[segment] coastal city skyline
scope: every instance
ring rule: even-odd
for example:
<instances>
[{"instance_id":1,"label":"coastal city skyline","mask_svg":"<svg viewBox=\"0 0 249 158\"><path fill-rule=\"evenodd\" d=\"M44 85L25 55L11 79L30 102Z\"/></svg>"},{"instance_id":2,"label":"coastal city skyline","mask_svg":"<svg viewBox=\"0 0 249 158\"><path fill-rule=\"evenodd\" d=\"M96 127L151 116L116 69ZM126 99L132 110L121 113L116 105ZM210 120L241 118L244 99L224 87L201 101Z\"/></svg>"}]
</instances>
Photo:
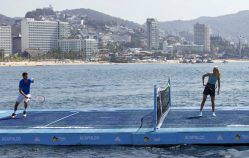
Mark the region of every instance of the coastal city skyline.
<instances>
[{"instance_id":1,"label":"coastal city skyline","mask_svg":"<svg viewBox=\"0 0 249 158\"><path fill-rule=\"evenodd\" d=\"M232 14L244 10L248 10L249 1L243 0L234 0L230 1L222 0L217 1L217 0L202 1L194 0L189 0L187 4L184 0L159 0L155 3L149 0L141 1L130 1L132 0L122 1L108 0L104 3L98 0L76 0L70 1L70 3L66 0L38 0L34 1L28 0L19 1L15 0L10 0L8 1L4 1L0 7L1 14L11 17L24 17L27 11L32 10L35 8L42 8L47 6L52 5L54 9L59 11L68 9L87 8L94 10L99 11L112 16L118 17L135 22L141 24L145 24L144 19L151 17L155 18L159 21L184 20L188 20L197 18L202 16L206 16L211 17L220 16L228 14Z\"/></svg>"},{"instance_id":2,"label":"coastal city skyline","mask_svg":"<svg viewBox=\"0 0 249 158\"><path fill-rule=\"evenodd\" d=\"M162 22L158 18L158 12L154 12L153 4L150 8L152 12L146 15L142 25L118 17L118 15L112 16L115 11L111 14L106 14L98 10L92 10L86 9L87 5L80 9L67 9L61 10L53 4L58 0L50 1L54 3L47 4L44 0L45 7L37 1L31 5L39 4L38 8L27 9L24 17L11 18L0 15L0 51L1 61L12 59L15 60L24 60L22 59L37 60L55 59L64 60L66 59L73 60L77 59L86 61L119 62L125 63L136 62L167 62L167 60L179 60L179 62L190 62L205 63L208 61L212 62L212 59L241 58L249 58L249 44L248 46L249 33L247 27L249 25L243 22L249 18L249 11L241 11L235 14L229 14L212 18L208 17L204 17L193 20ZM114 6L118 7L122 4L113 3L110 7L110 9ZM188 5L196 0L191 0L184 8L189 10ZM181 2L178 7L183 7ZM137 8L137 12L143 8ZM145 5L150 2L144 1ZM177 12L177 15L183 14ZM25 0L24 4L29 1ZM173 2L169 1L168 5ZM21 4L19 8L23 8ZM107 4L112 0L109 0ZM132 13L132 7L130 9Z\"/></svg>"}]
</instances>

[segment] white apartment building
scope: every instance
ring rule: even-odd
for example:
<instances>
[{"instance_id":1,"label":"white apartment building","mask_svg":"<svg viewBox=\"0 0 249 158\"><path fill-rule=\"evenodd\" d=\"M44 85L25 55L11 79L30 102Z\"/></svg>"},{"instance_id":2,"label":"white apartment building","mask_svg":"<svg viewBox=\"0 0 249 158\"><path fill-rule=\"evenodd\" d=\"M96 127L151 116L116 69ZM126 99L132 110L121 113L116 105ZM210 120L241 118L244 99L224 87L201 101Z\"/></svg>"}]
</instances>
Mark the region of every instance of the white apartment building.
<instances>
[{"instance_id":1,"label":"white apartment building","mask_svg":"<svg viewBox=\"0 0 249 158\"><path fill-rule=\"evenodd\" d=\"M94 57L96 52L98 51L98 44L97 40L93 39L84 39L83 42L83 52L84 52L86 56L86 60L88 60Z\"/></svg>"},{"instance_id":2,"label":"white apartment building","mask_svg":"<svg viewBox=\"0 0 249 158\"><path fill-rule=\"evenodd\" d=\"M65 22L53 21L37 21L33 19L27 18L22 20L21 24L22 44L22 52L26 49L38 49L46 52L54 49L58 49L58 40L61 39L66 38L70 36L70 28L69 24Z\"/></svg>"},{"instance_id":3,"label":"white apartment building","mask_svg":"<svg viewBox=\"0 0 249 158\"><path fill-rule=\"evenodd\" d=\"M70 27L69 23L65 22L58 22L59 32L58 31L59 36L59 40L60 39L68 38L70 35Z\"/></svg>"},{"instance_id":4,"label":"white apartment building","mask_svg":"<svg viewBox=\"0 0 249 158\"><path fill-rule=\"evenodd\" d=\"M204 24L202 24L196 23L194 26L194 44L199 45L203 45L204 49L204 51L210 51L210 30L209 26L208 26Z\"/></svg>"},{"instance_id":5,"label":"white apartment building","mask_svg":"<svg viewBox=\"0 0 249 158\"><path fill-rule=\"evenodd\" d=\"M8 56L12 54L12 39L11 30L11 26L1 25L0 26L0 51L2 54L3 52L5 56Z\"/></svg>"},{"instance_id":6,"label":"white apartment building","mask_svg":"<svg viewBox=\"0 0 249 158\"><path fill-rule=\"evenodd\" d=\"M62 52L78 52L83 51L83 41L80 39L63 39L59 40L59 47Z\"/></svg>"},{"instance_id":7,"label":"white apartment building","mask_svg":"<svg viewBox=\"0 0 249 158\"><path fill-rule=\"evenodd\" d=\"M172 45L168 45L167 41L164 41L163 44L163 49L162 53L165 54L169 53L173 53L173 46Z\"/></svg>"},{"instance_id":8,"label":"white apartment building","mask_svg":"<svg viewBox=\"0 0 249 158\"><path fill-rule=\"evenodd\" d=\"M155 50L159 49L159 25L157 20L152 18L153 19L147 19L146 23L147 25L147 46L149 50L155 49Z\"/></svg>"},{"instance_id":9,"label":"white apartment building","mask_svg":"<svg viewBox=\"0 0 249 158\"><path fill-rule=\"evenodd\" d=\"M63 39L59 40L59 47L62 52L78 52L82 51L85 54L86 60L89 60L95 57L95 53L97 53L98 49L98 44L97 40L93 39Z\"/></svg>"}]
</instances>

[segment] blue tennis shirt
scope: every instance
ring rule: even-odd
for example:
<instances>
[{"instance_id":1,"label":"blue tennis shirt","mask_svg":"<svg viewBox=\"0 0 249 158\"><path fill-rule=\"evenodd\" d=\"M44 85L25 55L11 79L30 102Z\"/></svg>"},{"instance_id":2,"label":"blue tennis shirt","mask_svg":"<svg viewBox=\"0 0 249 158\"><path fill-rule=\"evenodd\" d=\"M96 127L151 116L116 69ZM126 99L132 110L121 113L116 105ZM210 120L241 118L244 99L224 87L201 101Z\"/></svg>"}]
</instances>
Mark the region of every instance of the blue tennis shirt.
<instances>
[{"instance_id":1,"label":"blue tennis shirt","mask_svg":"<svg viewBox=\"0 0 249 158\"><path fill-rule=\"evenodd\" d=\"M19 88L21 88L21 89L26 95L29 94L30 94L30 86L32 82L32 79L28 79L26 83L23 78L22 80L20 80L19 84Z\"/></svg>"},{"instance_id":2,"label":"blue tennis shirt","mask_svg":"<svg viewBox=\"0 0 249 158\"><path fill-rule=\"evenodd\" d=\"M212 74L210 75L209 76L208 83L215 85L217 80L219 79L214 75Z\"/></svg>"}]
</instances>

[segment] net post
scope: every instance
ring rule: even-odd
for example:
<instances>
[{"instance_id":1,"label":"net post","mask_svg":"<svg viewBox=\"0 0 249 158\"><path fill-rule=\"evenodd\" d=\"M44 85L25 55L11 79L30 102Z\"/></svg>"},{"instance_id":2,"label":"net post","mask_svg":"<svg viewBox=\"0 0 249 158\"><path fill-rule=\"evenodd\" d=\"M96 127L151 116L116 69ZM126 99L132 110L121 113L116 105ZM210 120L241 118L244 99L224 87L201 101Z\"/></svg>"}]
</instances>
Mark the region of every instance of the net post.
<instances>
[{"instance_id":1,"label":"net post","mask_svg":"<svg viewBox=\"0 0 249 158\"><path fill-rule=\"evenodd\" d=\"M158 86L154 85L154 110L153 125L154 131L156 131L157 125L157 87Z\"/></svg>"},{"instance_id":2,"label":"net post","mask_svg":"<svg viewBox=\"0 0 249 158\"><path fill-rule=\"evenodd\" d=\"M169 101L170 107L172 105L171 102L171 85L170 78L168 78L168 82L169 90Z\"/></svg>"}]
</instances>

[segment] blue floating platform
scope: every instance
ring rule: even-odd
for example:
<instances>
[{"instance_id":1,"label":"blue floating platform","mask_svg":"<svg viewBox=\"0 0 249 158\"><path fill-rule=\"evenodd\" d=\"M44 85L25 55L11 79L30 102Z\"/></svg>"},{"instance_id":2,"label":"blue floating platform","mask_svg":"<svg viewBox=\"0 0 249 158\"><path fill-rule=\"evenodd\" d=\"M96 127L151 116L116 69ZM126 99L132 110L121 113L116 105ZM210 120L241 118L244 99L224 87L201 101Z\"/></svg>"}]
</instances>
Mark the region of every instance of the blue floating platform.
<instances>
[{"instance_id":1,"label":"blue floating platform","mask_svg":"<svg viewBox=\"0 0 249 158\"><path fill-rule=\"evenodd\" d=\"M20 112L16 119L10 119L9 115L13 112L11 111L0 111L0 145L15 144L32 144L55 145L164 145L187 144L215 144L219 145L230 144L249 144L249 108L234 109L230 108L219 108L216 112L217 117L211 116L211 110L207 110L203 112L203 117L197 117L198 113L198 109L188 108L181 109L175 108L171 108L167 116L162 123L161 128L154 130L151 120L153 109L138 109L134 110L128 109L122 109L99 111L94 110L80 111L36 110L28 111L28 116L24 119ZM141 118L145 119L141 123Z\"/></svg>"}]
</instances>

